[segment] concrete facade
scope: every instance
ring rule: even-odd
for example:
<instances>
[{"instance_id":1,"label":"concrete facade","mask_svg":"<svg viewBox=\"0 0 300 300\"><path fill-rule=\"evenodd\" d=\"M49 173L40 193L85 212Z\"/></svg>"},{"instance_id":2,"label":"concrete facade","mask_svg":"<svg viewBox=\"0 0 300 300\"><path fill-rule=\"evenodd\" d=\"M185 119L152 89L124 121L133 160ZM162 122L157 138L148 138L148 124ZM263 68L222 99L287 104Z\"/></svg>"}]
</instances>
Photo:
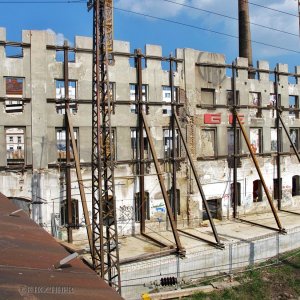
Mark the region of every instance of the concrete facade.
<instances>
[{"instance_id":1,"label":"concrete facade","mask_svg":"<svg viewBox=\"0 0 300 300\"><path fill-rule=\"evenodd\" d=\"M23 56L18 58L6 56L6 29L0 29L0 67L0 97L3 107L0 111L0 168L0 190L8 197L32 199L31 207L33 219L47 230L51 231L51 215L61 224L61 208L65 199L64 170L58 158L63 150L59 148L59 136L63 136L64 114L57 112L57 81L63 80L63 62L58 61L55 46L55 36L47 31L23 31ZM230 185L233 181L232 170L228 164L228 131L231 127L229 97L232 86L232 79L225 67L197 66L196 63L226 64L223 54L208 53L192 49L176 49L176 56L178 60L174 78L178 100L181 104L180 117L207 199L217 206L216 217L220 219L231 218L232 214ZM139 234L139 224L136 220L135 194L139 191L139 182L135 172L132 142L134 135L132 130L137 127L137 116L133 111L133 105L130 100L131 86L137 83L136 70L130 58L130 43L122 41L114 41L114 64L110 66L110 80L113 84L115 112L112 116L112 125L114 132L116 165L115 174L115 186L119 235ZM237 58L236 63L238 67L236 82L239 102L239 112L243 117L245 127L258 153L258 159L268 187L273 194L276 172L276 155L272 148L272 130L275 126L276 114L270 103L274 92L274 83L271 79L268 62L259 60L256 79L248 79L248 72L242 67L248 67L247 59ZM78 145L89 210L91 210L91 147L92 47L92 39L88 37L76 37L74 44L76 50L74 62L69 62L69 80L76 83L77 112L72 115L73 125L77 132ZM146 59L142 74L149 110L147 117L164 174L166 188L171 189L171 177L165 152L168 147L165 130L170 124L170 116L164 112L168 102L163 102L164 88L169 86L169 72L161 61L162 47L155 45L146 45L145 50ZM180 213L178 217L178 227L198 226L203 220L202 201L181 145L181 159L177 175L180 194ZM264 192L261 199L255 198L253 182L259 178L249 155L249 151L241 135L240 140L241 165L238 169L238 181L241 186L239 215L270 211ZM300 203L299 181L300 171L296 156L291 151L288 139L282 129L282 207L297 208ZM299 108L300 86L299 77L293 83L288 75L280 74L279 79L279 91L284 122L291 134L295 130L295 142L300 149L300 121L298 111L289 108ZM166 212L154 166L151 162L147 166L147 174L145 178L145 189L149 194L149 218L146 222L146 228L165 230L169 227L166 221ZM8 162L6 130L11 128L24 129L24 163ZM21 111L7 112L7 78L19 78L23 84L22 97L17 98L23 105ZM72 191L74 199L80 200L75 170L72 170ZM278 64L278 70L283 73L288 71L288 65ZM79 224L84 222L82 211L79 203ZM300 77L300 66L294 71Z\"/></svg>"}]
</instances>

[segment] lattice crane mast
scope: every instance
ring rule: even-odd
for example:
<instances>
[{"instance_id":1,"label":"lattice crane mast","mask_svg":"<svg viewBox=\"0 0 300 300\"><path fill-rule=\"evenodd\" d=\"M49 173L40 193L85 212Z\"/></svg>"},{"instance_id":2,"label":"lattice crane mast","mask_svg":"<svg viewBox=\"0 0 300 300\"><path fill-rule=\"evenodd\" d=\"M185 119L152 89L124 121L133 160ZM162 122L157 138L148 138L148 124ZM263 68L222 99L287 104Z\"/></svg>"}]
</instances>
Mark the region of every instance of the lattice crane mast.
<instances>
[{"instance_id":1,"label":"lattice crane mast","mask_svg":"<svg viewBox=\"0 0 300 300\"><path fill-rule=\"evenodd\" d=\"M121 291L117 228L116 219L116 212L114 186L113 137L111 126L111 114L112 110L111 87L108 74L108 69L113 43L113 0L88 0L88 10L93 9L93 67L92 112L92 223L93 247L92 251L93 265L95 270L109 285L113 287L120 293Z\"/></svg>"}]
</instances>

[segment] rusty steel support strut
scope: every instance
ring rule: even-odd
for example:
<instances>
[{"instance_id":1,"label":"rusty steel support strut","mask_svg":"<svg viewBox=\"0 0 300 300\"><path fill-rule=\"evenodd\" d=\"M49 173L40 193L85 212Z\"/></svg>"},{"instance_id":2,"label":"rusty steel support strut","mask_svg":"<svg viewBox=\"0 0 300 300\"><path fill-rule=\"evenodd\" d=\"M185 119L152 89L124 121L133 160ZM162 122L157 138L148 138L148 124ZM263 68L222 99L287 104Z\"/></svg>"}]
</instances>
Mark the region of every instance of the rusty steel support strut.
<instances>
[{"instance_id":1,"label":"rusty steel support strut","mask_svg":"<svg viewBox=\"0 0 300 300\"><path fill-rule=\"evenodd\" d=\"M173 197L173 202L172 200L174 213L173 212L175 222L177 223L177 214L178 210L177 195L177 176L176 172L177 168L176 158L178 154L178 148L177 146L178 144L176 140L176 123L175 119L176 109L176 100L174 96L174 80L173 67L174 61L172 57L170 55L169 66L169 76L171 95L171 113L172 111L171 120L172 144L171 158L172 162L172 187L170 195L170 198Z\"/></svg>"},{"instance_id":2,"label":"rusty steel support strut","mask_svg":"<svg viewBox=\"0 0 300 300\"><path fill-rule=\"evenodd\" d=\"M66 145L66 157L65 170L66 192L67 214L67 221L68 226L67 228L68 240L69 244L73 242L72 229L72 205L71 182L71 174L70 165L71 161L70 156L70 131L68 117L66 113L65 114L65 123ZM65 101L65 112L69 110L69 105L70 101L69 96L69 81L68 58L68 44L66 40L64 43L64 79Z\"/></svg>"},{"instance_id":3,"label":"rusty steel support strut","mask_svg":"<svg viewBox=\"0 0 300 300\"><path fill-rule=\"evenodd\" d=\"M91 252L93 248L92 243L92 232L90 220L89 215L84 188L83 181L81 173L80 165L79 156L75 139L74 133L74 129L73 127L71 118L69 108L66 108L66 115L68 119L68 123L70 136L71 140L73 154L74 158L77 177L82 206L83 211L84 215L87 232L87 235L89 243L90 248Z\"/></svg>"},{"instance_id":4,"label":"rusty steel support strut","mask_svg":"<svg viewBox=\"0 0 300 300\"><path fill-rule=\"evenodd\" d=\"M187 154L194 176L195 179L204 205L206 211L209 219L210 224L212 228L214 237L215 237L216 243L213 244L220 248L224 248L224 246L221 242L219 237L214 223L209 208L204 192L201 185L199 177L197 173L195 165L193 161L192 156L185 140L184 137L179 121L177 114L174 114L174 116L180 136ZM187 235L189 233L183 232Z\"/></svg>"},{"instance_id":5,"label":"rusty steel support strut","mask_svg":"<svg viewBox=\"0 0 300 300\"><path fill-rule=\"evenodd\" d=\"M111 127L111 114L112 110L111 87L108 74L109 55L112 51L112 0L95 0L90 3L89 9L93 8L93 75L92 122L92 223L93 245L92 257L94 270L111 286L121 293L118 239L116 217L116 210L114 184L114 165L113 158L114 154L113 141L113 135Z\"/></svg>"},{"instance_id":6,"label":"rusty steel support strut","mask_svg":"<svg viewBox=\"0 0 300 300\"><path fill-rule=\"evenodd\" d=\"M139 206L140 212L140 232L143 236L145 233L146 207L145 198L145 176L144 178L145 173L144 152L144 132L143 125L142 114L144 107L143 103L142 80L142 54L139 48L135 52L136 56L135 58L136 62L137 78L137 84L138 108L137 106L138 114L138 126L139 126L137 134L139 143L139 155L136 157L139 157L139 186L140 208Z\"/></svg>"},{"instance_id":7,"label":"rusty steel support strut","mask_svg":"<svg viewBox=\"0 0 300 300\"><path fill-rule=\"evenodd\" d=\"M275 72L275 81L274 85L276 100L276 122L277 142L277 155L276 159L277 171L277 186L278 196L277 194L278 200L278 210L281 210L282 194L281 174L281 159L280 154L282 150L281 147L281 135L280 126L279 109L280 105L279 101L278 82L278 74L279 73Z\"/></svg>"},{"instance_id":8,"label":"rusty steel support strut","mask_svg":"<svg viewBox=\"0 0 300 300\"><path fill-rule=\"evenodd\" d=\"M167 192L162 174L156 152L151 134L148 125L144 112L142 110L142 118L145 129L147 136L151 152L153 159L155 165L156 171L161 189L165 204L167 212L171 226L173 235L176 245L178 254L183 255L185 254L185 251L181 244L176 224L169 201L168 195Z\"/></svg>"},{"instance_id":9,"label":"rusty steel support strut","mask_svg":"<svg viewBox=\"0 0 300 300\"><path fill-rule=\"evenodd\" d=\"M237 142L238 142L237 135L237 123L236 114L233 113L233 122L234 142L234 151L233 172L233 218L237 218L238 213L237 188L237 160L238 150L237 152L238 147ZM233 110L236 110L237 105L236 88L236 72L235 63L233 63L232 66L232 80L233 100Z\"/></svg>"},{"instance_id":10,"label":"rusty steel support strut","mask_svg":"<svg viewBox=\"0 0 300 300\"><path fill-rule=\"evenodd\" d=\"M246 133L245 129L237 114L236 110L234 110L234 113L238 122L239 126L241 129L243 136L245 140L256 169L263 186L265 192L270 206L274 217L278 227L277 231L281 233L286 233L286 231L282 226L274 205L272 201L272 198L269 191L259 166L258 162L254 153L251 147L251 145ZM239 219L242 221L250 223L254 223L250 221ZM265 227L267 226L255 223L257 225ZM268 227L270 229L274 229L275 228Z\"/></svg>"},{"instance_id":11,"label":"rusty steel support strut","mask_svg":"<svg viewBox=\"0 0 300 300\"><path fill-rule=\"evenodd\" d=\"M142 72L142 63L143 55L140 49L135 49L135 63L137 74L137 88L136 92L137 96L136 102L138 102L137 108L138 120L138 128L137 132L138 144L139 146L137 150L138 163L139 187L140 206L138 208L140 212L140 234L150 240L157 244L163 248L168 248L167 244L164 243L154 238L146 233L146 213L145 190L145 171L144 142L144 131L143 112L147 111L143 98Z\"/></svg>"}]
</instances>

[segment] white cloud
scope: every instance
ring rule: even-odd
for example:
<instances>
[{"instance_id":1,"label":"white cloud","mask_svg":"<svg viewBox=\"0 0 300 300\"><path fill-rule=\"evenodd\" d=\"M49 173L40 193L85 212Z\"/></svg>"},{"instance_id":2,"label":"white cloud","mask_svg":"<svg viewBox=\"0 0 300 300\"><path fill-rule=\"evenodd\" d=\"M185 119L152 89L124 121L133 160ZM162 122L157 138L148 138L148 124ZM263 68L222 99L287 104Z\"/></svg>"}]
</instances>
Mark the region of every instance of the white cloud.
<instances>
[{"instance_id":1,"label":"white cloud","mask_svg":"<svg viewBox=\"0 0 300 300\"><path fill-rule=\"evenodd\" d=\"M70 41L64 36L65 35L61 33L57 33L53 30L49 28L46 31L50 33L51 34L55 35L56 39L56 45L61 46L63 45L65 40L67 41L69 45L71 45Z\"/></svg>"},{"instance_id":2,"label":"white cloud","mask_svg":"<svg viewBox=\"0 0 300 300\"><path fill-rule=\"evenodd\" d=\"M205 10L232 17L238 19L238 0L172 0L169 2L162 0L145 0L141 1L131 0L117 0L116 7L165 18L183 17L185 23L192 24L213 30L238 36L238 24L237 20L222 17L212 13L200 11ZM249 4L250 13L251 17L250 22L260 24L268 27L291 32L298 34L298 18L293 16L266 9L263 6L269 7L281 11L285 11L297 15L298 11L297 6L298 0L264 0L258 1L256 0L252 3L257 3L259 6ZM299 37L277 32L264 28L251 24L251 34L253 40L285 48L299 50ZM253 43L254 53L256 57L264 56L262 59L283 54L290 54L287 51ZM232 46L232 40L230 39L224 46L228 48ZM191 6L198 8L199 10L186 7ZM177 5L170 2L176 2L182 5ZM225 48L222 52L226 52Z\"/></svg>"},{"instance_id":3,"label":"white cloud","mask_svg":"<svg viewBox=\"0 0 300 300\"><path fill-rule=\"evenodd\" d=\"M176 5L176 4L165 1L159 0L147 0L143 1L129 0L117 0L115 6L122 9L131 10L139 13L143 13L160 17L173 17L177 16L180 12L184 10L184 7L180 5ZM176 2L180 4L185 4L189 1L183 0L174 0L174 2Z\"/></svg>"},{"instance_id":4,"label":"white cloud","mask_svg":"<svg viewBox=\"0 0 300 300\"><path fill-rule=\"evenodd\" d=\"M260 7L255 7L251 6L251 22L261 24L276 29L297 34L295 36L266 29L253 25L251 26L252 36L253 40L259 41L281 47L295 50L299 50L298 24L298 18L290 15L280 13L275 11L263 9ZM297 2L290 0L279 1L263 1L262 5L278 10L288 12L297 15ZM278 56L276 55L287 54L287 51L269 47L259 46L256 49L260 55L267 57Z\"/></svg>"}]
</instances>

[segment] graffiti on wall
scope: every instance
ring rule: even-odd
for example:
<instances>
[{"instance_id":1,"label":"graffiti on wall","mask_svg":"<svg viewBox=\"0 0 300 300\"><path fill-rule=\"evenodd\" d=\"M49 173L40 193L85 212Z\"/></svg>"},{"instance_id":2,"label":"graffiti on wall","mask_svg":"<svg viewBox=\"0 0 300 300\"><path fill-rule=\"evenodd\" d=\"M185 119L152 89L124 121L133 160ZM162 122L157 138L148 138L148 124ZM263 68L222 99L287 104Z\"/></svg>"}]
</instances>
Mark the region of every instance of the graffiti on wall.
<instances>
[{"instance_id":1,"label":"graffiti on wall","mask_svg":"<svg viewBox=\"0 0 300 300\"><path fill-rule=\"evenodd\" d=\"M119 207L119 216L118 220L122 222L128 221L129 220L133 220L135 218L134 213L134 211L133 206L131 206L123 205Z\"/></svg>"}]
</instances>

